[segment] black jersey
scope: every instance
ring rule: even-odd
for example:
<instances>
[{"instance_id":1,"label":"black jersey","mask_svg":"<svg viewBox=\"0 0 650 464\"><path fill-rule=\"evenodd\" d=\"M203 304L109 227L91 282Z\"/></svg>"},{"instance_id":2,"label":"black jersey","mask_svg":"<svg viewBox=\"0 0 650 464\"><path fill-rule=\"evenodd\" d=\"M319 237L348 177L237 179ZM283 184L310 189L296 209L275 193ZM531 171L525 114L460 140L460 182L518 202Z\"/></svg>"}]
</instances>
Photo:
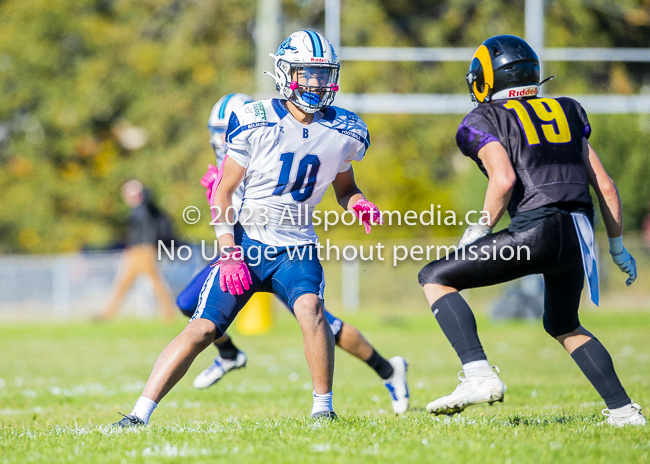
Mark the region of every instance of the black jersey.
<instances>
[{"instance_id":1,"label":"black jersey","mask_svg":"<svg viewBox=\"0 0 650 464\"><path fill-rule=\"evenodd\" d=\"M516 181L508 208L511 219L521 213L553 205L576 205L592 209L592 205L586 169L582 156L582 139L590 136L591 128L585 111L577 101L564 97L554 99L537 98L500 100L481 104L467 115L460 125L456 136L457 144L463 154L473 159L487 177L487 172L477 155L480 148L492 141L499 141L507 152L516 174Z\"/></svg>"}]
</instances>

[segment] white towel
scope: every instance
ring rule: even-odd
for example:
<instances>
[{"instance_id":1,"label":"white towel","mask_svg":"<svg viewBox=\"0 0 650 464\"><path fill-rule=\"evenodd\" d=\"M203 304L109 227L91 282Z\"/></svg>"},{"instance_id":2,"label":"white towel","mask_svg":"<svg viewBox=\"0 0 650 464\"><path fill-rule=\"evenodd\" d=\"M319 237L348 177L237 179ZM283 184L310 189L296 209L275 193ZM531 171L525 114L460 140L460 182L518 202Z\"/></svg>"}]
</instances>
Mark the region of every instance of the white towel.
<instances>
[{"instance_id":1,"label":"white towel","mask_svg":"<svg viewBox=\"0 0 650 464\"><path fill-rule=\"evenodd\" d=\"M585 214L575 213L571 213L574 223L576 231L580 244L583 266L587 282L590 298L597 307L599 304L599 285L596 256L594 249L594 234L592 226Z\"/></svg>"}]
</instances>

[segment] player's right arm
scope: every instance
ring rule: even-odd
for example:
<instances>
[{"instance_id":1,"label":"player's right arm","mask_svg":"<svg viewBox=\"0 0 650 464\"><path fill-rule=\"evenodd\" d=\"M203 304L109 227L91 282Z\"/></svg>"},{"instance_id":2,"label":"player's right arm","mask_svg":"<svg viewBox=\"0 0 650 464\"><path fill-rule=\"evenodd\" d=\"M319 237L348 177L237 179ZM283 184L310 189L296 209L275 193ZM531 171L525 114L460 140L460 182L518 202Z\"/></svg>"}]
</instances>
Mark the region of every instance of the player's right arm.
<instances>
[{"instance_id":1,"label":"player's right arm","mask_svg":"<svg viewBox=\"0 0 650 464\"><path fill-rule=\"evenodd\" d=\"M482 162L488 174L488 184L484 201L483 211L488 213L489 217L489 223L485 225L492 229L497 223L506 211L516 180L515 172L507 152L501 143L497 141L492 141L480 148L477 156Z\"/></svg>"},{"instance_id":2,"label":"player's right arm","mask_svg":"<svg viewBox=\"0 0 650 464\"><path fill-rule=\"evenodd\" d=\"M625 281L628 286L632 284L637 276L637 269L635 260L624 247L622 238L623 228L622 205L618 191L614 182L608 175L597 154L584 137L582 155L586 167L589 182L596 194L609 241L609 251L615 264L630 277Z\"/></svg>"},{"instance_id":3,"label":"player's right arm","mask_svg":"<svg viewBox=\"0 0 650 464\"><path fill-rule=\"evenodd\" d=\"M235 211L234 213L232 206L232 197L245 177L246 169L232 159L227 157L222 165L223 175L215 193L213 201L213 205L217 214L216 221L218 224L215 228L218 239L221 247L235 246L233 228Z\"/></svg>"}]
</instances>

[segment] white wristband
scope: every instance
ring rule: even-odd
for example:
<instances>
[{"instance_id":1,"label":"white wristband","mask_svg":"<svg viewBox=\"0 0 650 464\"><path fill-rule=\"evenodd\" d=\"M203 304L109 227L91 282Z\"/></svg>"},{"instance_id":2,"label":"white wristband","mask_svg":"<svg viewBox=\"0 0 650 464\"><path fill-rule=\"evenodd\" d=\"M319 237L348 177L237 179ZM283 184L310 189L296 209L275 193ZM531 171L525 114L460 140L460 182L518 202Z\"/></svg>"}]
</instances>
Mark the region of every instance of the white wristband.
<instances>
[{"instance_id":1,"label":"white wristband","mask_svg":"<svg viewBox=\"0 0 650 464\"><path fill-rule=\"evenodd\" d=\"M609 253L613 255L617 255L623 252L624 248L623 244L622 235L621 236L614 238L608 238L609 244Z\"/></svg>"},{"instance_id":2,"label":"white wristband","mask_svg":"<svg viewBox=\"0 0 650 464\"><path fill-rule=\"evenodd\" d=\"M224 223L219 223L214 225L215 233L218 240L222 235L229 234L233 235L234 237L234 226L233 224L229 224L226 222L222 222Z\"/></svg>"}]
</instances>

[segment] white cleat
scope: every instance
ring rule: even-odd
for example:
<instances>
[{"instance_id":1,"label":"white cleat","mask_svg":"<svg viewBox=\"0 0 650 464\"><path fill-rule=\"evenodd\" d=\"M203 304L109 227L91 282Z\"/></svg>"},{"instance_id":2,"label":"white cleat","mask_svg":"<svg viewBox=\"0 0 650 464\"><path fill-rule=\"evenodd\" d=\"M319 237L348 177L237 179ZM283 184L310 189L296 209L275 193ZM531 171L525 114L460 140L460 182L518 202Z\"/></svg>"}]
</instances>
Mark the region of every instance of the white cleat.
<instances>
[{"instance_id":1,"label":"white cleat","mask_svg":"<svg viewBox=\"0 0 650 464\"><path fill-rule=\"evenodd\" d=\"M192 385L196 388L201 389L207 388L219 381L226 373L233 370L245 367L247 361L247 357L245 353L239 350L235 360L226 360L218 356L212 364L195 378Z\"/></svg>"},{"instance_id":2,"label":"white cleat","mask_svg":"<svg viewBox=\"0 0 650 464\"><path fill-rule=\"evenodd\" d=\"M409 403L409 392L407 382L406 374L408 366L404 358L400 356L394 356L387 361L393 366L394 371L391 377L383 381L391 396L391 400L393 409L396 414L402 414L408 409Z\"/></svg>"},{"instance_id":3,"label":"white cleat","mask_svg":"<svg viewBox=\"0 0 650 464\"><path fill-rule=\"evenodd\" d=\"M426 408L428 412L438 415L440 414L451 415L459 413L469 406L481 403L488 403L491 405L495 402L503 402L504 395L506 391L506 386L499 377L499 371L497 367L493 366L495 370L491 375L485 376L473 376L465 379L463 371L459 371L458 378L461 382L451 394L440 398L428 404Z\"/></svg>"},{"instance_id":4,"label":"white cleat","mask_svg":"<svg viewBox=\"0 0 650 464\"><path fill-rule=\"evenodd\" d=\"M603 409L602 414L607 417L604 424L620 427L629 425L636 426L641 426L646 425L646 420L641 411L642 408L636 402L631 405L630 411L620 415L612 413L609 409Z\"/></svg>"}]
</instances>

